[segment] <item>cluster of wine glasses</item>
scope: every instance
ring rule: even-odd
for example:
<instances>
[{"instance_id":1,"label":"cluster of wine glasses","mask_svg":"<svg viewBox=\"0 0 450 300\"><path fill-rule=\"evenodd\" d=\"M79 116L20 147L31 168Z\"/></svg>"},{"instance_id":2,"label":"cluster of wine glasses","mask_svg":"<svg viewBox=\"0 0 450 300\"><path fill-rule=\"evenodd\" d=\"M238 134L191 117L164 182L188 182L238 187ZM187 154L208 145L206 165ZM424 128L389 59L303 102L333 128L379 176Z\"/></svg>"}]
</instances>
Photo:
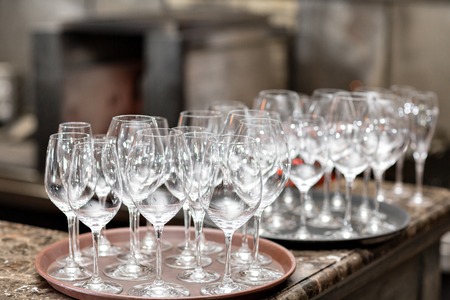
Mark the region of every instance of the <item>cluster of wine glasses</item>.
<instances>
[{"instance_id":1,"label":"cluster of wine glasses","mask_svg":"<svg viewBox=\"0 0 450 300\"><path fill-rule=\"evenodd\" d=\"M255 215L259 221L264 208L278 198L286 183L290 166L287 145L280 122L264 112L253 111L255 117L249 118L253 112L240 103L232 103L225 107L216 106L203 110L181 112L177 126L169 129L165 118L145 115L122 115L113 117L106 135L93 135L90 124L82 122L61 123L59 132L50 136L46 160L45 186L50 199L68 217L69 231L69 255L51 266L48 271L49 275L59 280L75 282L75 286L99 292L120 293L143 297L185 297L190 295L189 283L202 283L201 295L220 295L244 290L253 285L259 285L284 276L283 271L263 267L258 260L249 260L239 268L231 264L231 241L233 233ZM181 245L169 245L180 250L179 254L163 257L164 245L162 238L163 228L182 208L185 216L185 242ZM104 233L104 229L117 213L123 203L129 211L129 247L114 245ZM207 240L203 234L203 222L206 214L225 235L225 244ZM78 238L78 219L92 230L93 247L80 249ZM208 269L213 261L209 254L223 252L224 274ZM150 224L155 233L147 231L143 239L139 239L139 218L141 214ZM179 271L175 282L163 280L162 264ZM114 256L117 262L99 268L99 259L104 256ZM241 116L242 122L235 123L226 112L235 108L234 113ZM258 253L259 247L256 241L251 257L263 257L270 262L271 258ZM136 285L125 291L120 281L136 281ZM191 242L189 226L192 218L195 230L195 239Z\"/></svg>"},{"instance_id":2,"label":"cluster of wine glasses","mask_svg":"<svg viewBox=\"0 0 450 300\"><path fill-rule=\"evenodd\" d=\"M93 135L89 122L69 122L60 124L58 132L50 136L46 156L45 187L51 201L67 216L69 233L69 255L60 258L48 270L49 275L59 280L74 281L76 286L99 292L120 293L143 297L185 297L191 294L190 283L202 284L201 295L218 295L231 293L266 284L283 277L283 271L270 267L273 258L259 251L260 232L290 229L295 239L346 239L385 232L392 229L379 207L381 202L390 202L382 187L383 173L397 162L400 167L408 146L412 149L417 168L417 190L410 205L430 205L422 190L423 169L438 112L436 95L431 92L422 92L406 87L394 86L390 89L362 87L353 92L333 89L318 89L310 96L287 90L263 90L255 97L252 109L237 101L224 101L212 104L203 110L189 110L180 113L177 126L170 128L166 119L159 116L135 115L113 116L107 134ZM105 226L114 218L123 203L129 213L129 247L112 243L104 233ZM184 217L184 242L176 246L162 239L163 228L181 209ZM363 193L360 201L355 201L352 190L355 179L361 173L369 174L372 170L376 184L376 194L372 199ZM225 244L206 240L203 230L205 217L224 232ZM92 230L93 247L81 249L78 240L78 220ZM341 194L338 183L331 192L333 169L345 179L345 198ZM162 264L178 272L175 280L163 280ZM241 244L232 251L231 243L233 235L239 227L243 231ZM225 265L223 274L209 268L213 260L210 254L216 254L216 260ZM99 269L98 260L105 256L116 257L116 262ZM147 220L146 232L142 241L139 234L140 214ZM137 282L125 292L119 281ZM177 249L177 254L162 256L163 252L171 248ZM323 192L318 194L315 186L323 178ZM300 191L298 199L289 194L294 186ZM195 237L191 239L190 221L194 224ZM399 179L393 193L403 190ZM253 243L248 243L251 230Z\"/></svg>"},{"instance_id":3,"label":"cluster of wine glasses","mask_svg":"<svg viewBox=\"0 0 450 300\"><path fill-rule=\"evenodd\" d=\"M292 194L292 189L285 189L283 197L266 209L265 226L264 230L271 236L281 234L286 237L302 240L343 240L377 235L394 231L396 225L389 223L386 216L380 209L380 204L393 203L394 199L388 195L407 196L402 184L401 171L403 161L407 149L411 149L416 165L416 191L408 205L430 205L430 200L424 197L422 190L423 172L424 164L438 117L438 105L436 95L432 92L418 91L408 86L395 85L388 89L377 87L362 86L353 91L323 88L314 90L311 96L287 90L272 90L262 91L254 101L254 108L259 110L278 113L288 140L291 163L290 184L298 189L300 201L296 201ZM397 178L394 190L390 193L385 192L382 185L385 171L397 162ZM361 196L352 195L354 181L361 173L364 178L363 191ZM372 173L375 181L375 195L369 198L368 185ZM345 178L345 192L340 192L340 176ZM333 168L336 174L333 195L331 189ZM297 220L293 223L292 211L297 215ZM322 179L322 192L317 184Z\"/></svg>"}]
</instances>

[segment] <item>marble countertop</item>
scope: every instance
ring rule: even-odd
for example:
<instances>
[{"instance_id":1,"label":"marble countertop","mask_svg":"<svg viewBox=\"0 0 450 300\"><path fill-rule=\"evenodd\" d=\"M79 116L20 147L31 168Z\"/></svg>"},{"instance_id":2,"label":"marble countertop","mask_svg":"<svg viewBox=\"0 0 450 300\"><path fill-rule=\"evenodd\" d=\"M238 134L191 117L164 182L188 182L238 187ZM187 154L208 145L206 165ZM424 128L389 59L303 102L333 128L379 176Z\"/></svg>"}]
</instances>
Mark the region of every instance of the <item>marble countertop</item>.
<instances>
[{"instance_id":1,"label":"marble countertop","mask_svg":"<svg viewBox=\"0 0 450 300\"><path fill-rule=\"evenodd\" d=\"M411 208L406 205L407 199L398 199L396 204L407 210L411 217L411 221L406 230L391 240L380 244L349 249L307 250L290 250L295 256L297 263L297 268L292 276L269 295L266 299L311 299L332 288L353 274L396 250L400 246L420 235L426 234L430 231L439 236L450 229L450 191L442 188L425 187L424 191L428 197L432 198L434 203L431 207ZM35 271L34 260L37 253L47 246L62 239L67 238L67 233L15 223L0 221L0 299L71 299L55 290Z\"/></svg>"}]
</instances>

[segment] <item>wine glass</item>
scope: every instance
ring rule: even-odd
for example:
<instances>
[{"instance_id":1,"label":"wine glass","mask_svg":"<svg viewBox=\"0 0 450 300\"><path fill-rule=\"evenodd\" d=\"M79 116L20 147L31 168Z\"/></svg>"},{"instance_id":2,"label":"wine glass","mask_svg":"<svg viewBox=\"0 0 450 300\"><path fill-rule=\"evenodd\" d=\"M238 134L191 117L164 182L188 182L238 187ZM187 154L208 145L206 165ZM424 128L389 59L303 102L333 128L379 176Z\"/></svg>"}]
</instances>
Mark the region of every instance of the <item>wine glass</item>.
<instances>
[{"instance_id":1,"label":"wine glass","mask_svg":"<svg viewBox=\"0 0 450 300\"><path fill-rule=\"evenodd\" d=\"M177 214L183 205L190 188L192 173L191 159L182 132L174 129L165 129L152 128L139 131L129 154L125 172L131 195L136 206L142 215L151 222L154 228L157 243L156 254L156 277L153 282L138 285L131 288L127 294L134 296L147 297L180 297L190 295L189 290L178 284L166 282L162 277L162 271L161 241L164 225ZM170 192L160 193L154 192L165 188Z\"/></svg>"},{"instance_id":2,"label":"wine glass","mask_svg":"<svg viewBox=\"0 0 450 300\"><path fill-rule=\"evenodd\" d=\"M304 100L308 100L308 96L291 90L281 89L269 89L267 90L263 90L259 92L257 97L253 100L253 108L256 109L266 111L275 111L279 113L281 121L287 121L287 119L295 114L306 113L305 109Z\"/></svg>"},{"instance_id":3,"label":"wine glass","mask_svg":"<svg viewBox=\"0 0 450 300\"><path fill-rule=\"evenodd\" d=\"M207 132L217 133L221 132L223 124L223 116L222 112L218 111L208 110L188 110L180 112L178 121L177 126L196 126L203 127Z\"/></svg>"},{"instance_id":4,"label":"wine glass","mask_svg":"<svg viewBox=\"0 0 450 300\"><path fill-rule=\"evenodd\" d=\"M277 112L281 121L286 122L291 116L298 115L307 114L311 103L310 98L308 95L285 89L269 89L260 91L257 98L254 101L254 106L252 107L262 110L272 112L272 111ZM286 228L290 227L291 219L290 213L292 207L290 201L291 197L282 196L283 201L278 201L275 208L282 217L279 216L274 218L279 224L278 226ZM317 209L311 197L308 195L305 201L306 214L309 216L313 216L317 215ZM291 186L293 184L289 182Z\"/></svg>"},{"instance_id":5,"label":"wine glass","mask_svg":"<svg viewBox=\"0 0 450 300\"><path fill-rule=\"evenodd\" d=\"M106 141L107 141L106 134L95 134L92 139L93 143L94 158L96 159L97 175L98 176L97 183L95 191L95 196L100 199L107 198L111 191L111 187L107 183L105 178L104 173L101 167L102 150ZM114 256L120 254L125 250L123 248L112 244L108 239L104 233L105 227L100 230L98 245L98 255L102 257L107 256ZM93 247L89 247L83 250L84 252L92 257L95 249ZM109 142L112 142L111 138Z\"/></svg>"},{"instance_id":6,"label":"wine glass","mask_svg":"<svg viewBox=\"0 0 450 300\"><path fill-rule=\"evenodd\" d=\"M241 126L241 121L251 118L270 118L271 116L269 111L260 110L256 109L237 109L229 112L225 121L223 129L221 134L236 134ZM252 251L249 246L248 241L248 224L244 224L241 229L242 229L242 239L241 246L236 250L232 252L230 262L233 266L236 265L245 265L250 263L252 259ZM263 254L259 254L258 258L261 264L270 264L271 258ZM222 263L225 263L226 257L226 252L222 252L217 256L217 260Z\"/></svg>"},{"instance_id":7,"label":"wine glass","mask_svg":"<svg viewBox=\"0 0 450 300\"><path fill-rule=\"evenodd\" d=\"M303 209L305 198L309 191L322 177L329 164L327 141L327 128L324 119L319 116L305 114L301 116L292 117L284 124L285 130L287 136L291 162L291 167L290 178L300 192L300 217L299 228L294 236L299 239L311 239L315 237L309 231L306 226L306 215Z\"/></svg>"},{"instance_id":8,"label":"wine glass","mask_svg":"<svg viewBox=\"0 0 450 300\"><path fill-rule=\"evenodd\" d=\"M363 173L363 181L362 198L362 202L357 211L356 217L360 219L360 221L365 222L370 218L370 212L371 210L369 202L369 185L371 181L372 169L370 164ZM383 98L387 99L389 98L393 98L394 96L392 91L383 87L371 86L358 86L355 90L356 93L366 93L368 97L372 98L373 101ZM384 194L381 193L385 191L380 190L377 196L379 200L384 202Z\"/></svg>"},{"instance_id":9,"label":"wine glass","mask_svg":"<svg viewBox=\"0 0 450 300\"><path fill-rule=\"evenodd\" d=\"M185 133L184 137L192 158L193 176L191 189L188 196L189 207L193 219L195 231L195 247L196 263L195 268L180 273L177 277L180 280L187 282L203 283L215 281L219 279L220 275L214 271L208 270L203 268L202 259L209 262L208 265L212 263L212 258L202 256L201 245L201 238L203 227L203 223L205 215L205 211L201 204L201 200L198 189L200 188L200 184L203 167L203 159L209 139L210 138L215 136L215 134L205 131L203 132L193 132Z\"/></svg>"},{"instance_id":10,"label":"wine glass","mask_svg":"<svg viewBox=\"0 0 450 300\"><path fill-rule=\"evenodd\" d=\"M403 179L403 170L404 162L407 151L405 151L396 162L395 175L395 181L393 189L393 193L398 196L400 195L407 196L405 193L408 191L404 188ZM409 105L409 96L415 89L414 87L407 85L403 85L395 84L390 87L390 89L393 93L398 96L403 100L406 109ZM406 112L410 112L407 109ZM408 117L409 119L409 114Z\"/></svg>"},{"instance_id":11,"label":"wine glass","mask_svg":"<svg viewBox=\"0 0 450 300\"><path fill-rule=\"evenodd\" d=\"M238 131L238 134L251 137L255 139L259 152L261 171L263 180L262 201L254 216L255 223L252 259L249 266L241 266L241 269L233 274L233 280L249 285L261 285L270 282L283 276L283 273L272 268L263 267L259 261L259 238L261 217L266 208L274 202L279 196L283 190L289 177L290 168L291 166L287 141L280 120L264 118L249 118L241 121L241 125Z\"/></svg>"},{"instance_id":12,"label":"wine glass","mask_svg":"<svg viewBox=\"0 0 450 300\"><path fill-rule=\"evenodd\" d=\"M74 250L75 240L75 225L76 219L75 214L68 204L67 179L70 157L75 144L90 141L90 136L85 133L57 133L50 135L47 149L44 182L44 186L49 198L56 207L66 215L68 222L69 244L69 254L64 260L62 266L51 267L48 271L49 275L59 280L72 281L81 280L89 278L90 274L76 262Z\"/></svg>"},{"instance_id":13,"label":"wine glass","mask_svg":"<svg viewBox=\"0 0 450 300\"><path fill-rule=\"evenodd\" d=\"M263 185L258 148L255 140L248 136L228 135L223 135L216 138L211 138L203 159L199 192L202 205L210 218L224 233L227 258L225 265L225 271L221 281L216 283L211 283L202 287L200 292L204 295L221 295L246 290L248 286L234 281L231 276L231 266L230 262L232 237L234 232L251 218L256 212L261 202Z\"/></svg>"},{"instance_id":14,"label":"wine glass","mask_svg":"<svg viewBox=\"0 0 450 300\"><path fill-rule=\"evenodd\" d=\"M249 118L270 118L269 112L259 110L255 109L236 109L230 111L227 116L225 120L223 128L220 134L235 134L238 129L241 125L241 120Z\"/></svg>"},{"instance_id":15,"label":"wine glass","mask_svg":"<svg viewBox=\"0 0 450 300\"><path fill-rule=\"evenodd\" d=\"M118 294L122 292L123 288L120 284L109 281L105 281L100 277L98 264L100 231L117 213L121 205L120 194L122 190L117 155L113 144L106 141L96 141L96 149L92 142L86 142L75 145L69 170L68 191L68 197L70 206L81 222L90 228L92 232L92 238L94 250L93 263L93 272L91 278L87 281L76 283L75 286L99 292ZM102 197L94 196L98 185L105 186L105 181L112 191L108 197ZM108 176L99 176L97 171L104 169Z\"/></svg>"},{"instance_id":16,"label":"wine glass","mask_svg":"<svg viewBox=\"0 0 450 300\"><path fill-rule=\"evenodd\" d=\"M225 122L225 120L229 112L233 110L242 109L248 109L247 105L240 101L232 100L226 100L222 101L215 101L209 104L208 106L208 110L217 111L221 112L222 114L222 121Z\"/></svg>"},{"instance_id":17,"label":"wine glass","mask_svg":"<svg viewBox=\"0 0 450 300\"><path fill-rule=\"evenodd\" d=\"M332 212L331 205L330 191L332 176L332 174L334 167L333 163L329 157L328 160L327 165L324 173L322 206L318 214L308 222L309 225L318 228L334 229L338 228L342 225L340 221ZM316 89L311 97L311 104L309 112L313 115L325 118L329 113L334 94L340 91L346 92L345 91L336 89ZM339 202L334 201L338 208L340 206ZM341 194L337 190L339 196Z\"/></svg>"},{"instance_id":18,"label":"wine glass","mask_svg":"<svg viewBox=\"0 0 450 300\"><path fill-rule=\"evenodd\" d=\"M223 126L223 119L224 117L221 111L203 110L188 110L180 112L177 126L195 126L202 127L206 132L210 132L216 134L221 133ZM201 249L202 253L207 255L215 253L222 251L223 247L218 243L211 241L207 241L203 233L202 232L201 237Z\"/></svg>"},{"instance_id":19,"label":"wine glass","mask_svg":"<svg viewBox=\"0 0 450 300\"><path fill-rule=\"evenodd\" d=\"M156 239L154 235L154 231L150 222L146 220L146 232L140 244L140 253L153 254L156 250ZM155 120L158 128L169 128L169 124L167 118L160 116L152 116ZM163 252L168 250L172 248L172 244L168 241L163 241L161 246Z\"/></svg>"},{"instance_id":20,"label":"wine glass","mask_svg":"<svg viewBox=\"0 0 450 300\"><path fill-rule=\"evenodd\" d=\"M169 256L165 258L164 264L172 268L181 269L190 269L195 268L197 264L195 252L195 246L191 246L190 233L191 213L189 207L189 201L185 201L183 205L184 227L184 232L185 238L183 244L179 246L181 253L174 255ZM204 131L204 127L194 126L177 126L173 128L184 133L195 132L200 132ZM209 258L201 256L201 262L202 268L212 263Z\"/></svg>"},{"instance_id":21,"label":"wine glass","mask_svg":"<svg viewBox=\"0 0 450 300\"><path fill-rule=\"evenodd\" d=\"M154 270L149 266L145 266L139 262L151 260L147 255L138 252L138 241L139 213L134 203L129 191L129 186L124 175L126 165L131 147L134 141L136 132L142 129L149 128L157 128L157 123L153 117L144 115L120 115L112 118L107 134L107 138L111 138L116 146L119 162L119 168L123 182L122 202L127 207L129 212L130 232L130 246L129 253L125 253L125 261L108 265L103 270L104 274L114 279L125 280L142 280L154 277Z\"/></svg>"},{"instance_id":22,"label":"wine glass","mask_svg":"<svg viewBox=\"0 0 450 300\"><path fill-rule=\"evenodd\" d=\"M330 234L331 237L341 239L348 239L358 237L358 234L351 223L352 219L352 190L354 181L357 175L363 172L368 166L376 153L378 145L377 127L376 102L366 93L356 93L354 92L350 94L346 93L337 93L334 98L330 111L327 118L328 128L328 132L329 154L336 168L344 175L346 182L346 207L342 227L336 231Z\"/></svg>"},{"instance_id":23,"label":"wine glass","mask_svg":"<svg viewBox=\"0 0 450 300\"><path fill-rule=\"evenodd\" d=\"M91 137L93 136L92 131L92 127L90 123L86 122L63 122L58 125L58 133L68 132L70 133L77 132L89 134ZM79 222L76 215L75 227L74 232L75 230L74 247L75 259L80 265L85 266L92 264L92 258L83 254L80 250L79 239ZM64 256L57 259L57 262L64 263L64 260L67 259L67 256Z\"/></svg>"},{"instance_id":24,"label":"wine glass","mask_svg":"<svg viewBox=\"0 0 450 300\"><path fill-rule=\"evenodd\" d=\"M345 209L345 200L342 195L340 190L341 188L341 180L342 176L340 172L335 168L334 169L335 177L334 190L333 194L331 198L330 206L330 210L334 212L343 212ZM312 98L329 98L331 101L336 93L344 93L348 91L342 89L332 88L316 88L312 94ZM325 118L327 116L321 116ZM326 181L326 176L325 179Z\"/></svg>"},{"instance_id":25,"label":"wine glass","mask_svg":"<svg viewBox=\"0 0 450 300\"><path fill-rule=\"evenodd\" d=\"M382 190L383 176L386 170L392 166L406 150L409 139L409 122L403 108L403 102L397 97L393 95L381 95L376 100L379 120L376 132L379 140L376 152L370 163L374 176L376 185L376 190L374 202L374 208L368 223L362 231L370 234L378 234L392 229L395 227L381 219L386 216L381 216L379 212L379 203L385 201Z\"/></svg>"},{"instance_id":26,"label":"wine glass","mask_svg":"<svg viewBox=\"0 0 450 300\"><path fill-rule=\"evenodd\" d=\"M435 129L439 113L438 100L436 94L430 91L413 91L410 99L412 107L410 108L411 124L410 146L413 152L413 157L415 162L416 176L416 190L414 195L408 203L413 206L428 206L433 204L431 200L423 196L423 177L424 167L430 145Z\"/></svg>"}]
</instances>

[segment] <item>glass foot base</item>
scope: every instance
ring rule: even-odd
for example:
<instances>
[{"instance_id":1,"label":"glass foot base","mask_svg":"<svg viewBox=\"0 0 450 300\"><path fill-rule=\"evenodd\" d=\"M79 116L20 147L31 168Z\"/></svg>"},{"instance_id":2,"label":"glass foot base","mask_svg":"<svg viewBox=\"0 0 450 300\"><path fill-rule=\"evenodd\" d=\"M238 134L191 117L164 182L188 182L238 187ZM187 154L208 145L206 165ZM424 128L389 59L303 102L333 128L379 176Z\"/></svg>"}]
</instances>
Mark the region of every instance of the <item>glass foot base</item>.
<instances>
[{"instance_id":1,"label":"glass foot base","mask_svg":"<svg viewBox=\"0 0 450 300\"><path fill-rule=\"evenodd\" d=\"M108 293L115 294L119 294L123 291L123 287L119 284L113 282L105 281L96 282L88 281L84 281L86 282L81 282L74 285L75 286L79 287L98 292Z\"/></svg>"},{"instance_id":2,"label":"glass foot base","mask_svg":"<svg viewBox=\"0 0 450 300\"><path fill-rule=\"evenodd\" d=\"M248 252L232 252L230 262L232 266L238 266L249 265L252 261L252 254L250 250L250 248ZM272 262L272 258L259 252L258 257L258 261L260 265L268 265ZM221 263L225 265L226 257L226 253L224 252L217 255L216 260Z\"/></svg>"},{"instance_id":3,"label":"glass foot base","mask_svg":"<svg viewBox=\"0 0 450 300\"><path fill-rule=\"evenodd\" d=\"M149 284L143 284L132 287L129 291L128 294L132 296L147 297L152 298L150 297L161 298L167 298L186 297L190 295L190 293L188 289L182 286L177 284L164 282L163 281L159 281Z\"/></svg>"},{"instance_id":4,"label":"glass foot base","mask_svg":"<svg viewBox=\"0 0 450 300\"><path fill-rule=\"evenodd\" d=\"M234 281L248 285L255 286L266 284L282 277L283 273L271 268L264 268L257 266L259 267L253 267L233 273L232 277Z\"/></svg>"},{"instance_id":5,"label":"glass foot base","mask_svg":"<svg viewBox=\"0 0 450 300\"><path fill-rule=\"evenodd\" d=\"M195 255L191 254L189 254L189 250L185 255L183 251L181 254L167 257L164 261L164 264L169 267L177 269L192 269L196 267L197 266L196 261ZM201 266L204 267L208 266L212 264L212 260L211 258L206 256L202 256L201 259Z\"/></svg>"},{"instance_id":6,"label":"glass foot base","mask_svg":"<svg viewBox=\"0 0 450 300\"><path fill-rule=\"evenodd\" d=\"M150 279L155 277L155 273L153 269L149 267L137 264L129 264L119 263L107 266L106 266L103 272L107 276L114 279L123 280L129 280L133 281Z\"/></svg>"},{"instance_id":7,"label":"glass foot base","mask_svg":"<svg viewBox=\"0 0 450 300\"><path fill-rule=\"evenodd\" d=\"M92 275L83 268L78 265L74 265L74 266L53 267L48 270L48 274L52 277L59 280L64 281L75 281L88 279Z\"/></svg>"},{"instance_id":8,"label":"glass foot base","mask_svg":"<svg viewBox=\"0 0 450 300\"><path fill-rule=\"evenodd\" d=\"M216 281L220 278L220 276L217 272L201 269L203 268L195 268L197 269L189 270L185 271L179 274L178 274L177 278L182 281L190 283L208 283Z\"/></svg>"},{"instance_id":9,"label":"glass foot base","mask_svg":"<svg viewBox=\"0 0 450 300\"><path fill-rule=\"evenodd\" d=\"M231 281L232 282L223 283L225 282L215 283L209 284L201 288L201 294L204 295L221 295L233 293L246 290L249 288L247 285L241 284Z\"/></svg>"}]
</instances>

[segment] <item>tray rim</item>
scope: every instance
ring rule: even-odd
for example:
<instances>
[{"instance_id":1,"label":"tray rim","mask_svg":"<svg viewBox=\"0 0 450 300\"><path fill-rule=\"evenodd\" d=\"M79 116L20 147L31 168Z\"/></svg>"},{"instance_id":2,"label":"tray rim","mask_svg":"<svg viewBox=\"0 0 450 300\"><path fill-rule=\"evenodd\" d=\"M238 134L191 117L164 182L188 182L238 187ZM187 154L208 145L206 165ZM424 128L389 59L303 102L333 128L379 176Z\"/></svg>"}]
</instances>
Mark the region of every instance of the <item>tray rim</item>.
<instances>
[{"instance_id":1,"label":"tray rim","mask_svg":"<svg viewBox=\"0 0 450 300\"><path fill-rule=\"evenodd\" d=\"M361 237L346 239L305 239L303 240L291 237L283 237L283 234L269 234L266 232L261 232L261 237L268 239L280 244L290 246L295 245L299 246L304 245L318 245L322 246L331 245L335 246L339 245L347 246L352 244L367 245L371 245L383 242L391 239L399 234L407 228L411 220L410 214L403 208L395 204L391 204L384 202L380 202L380 212L384 212L387 210L393 210L402 216L401 224L393 230L379 234L371 235L366 235ZM361 196L353 195L352 198L352 204L358 204L361 200ZM369 201L373 201L373 199L369 197Z\"/></svg>"},{"instance_id":2,"label":"tray rim","mask_svg":"<svg viewBox=\"0 0 450 300\"><path fill-rule=\"evenodd\" d=\"M51 263L46 262L54 249L59 250L64 249L67 254L68 248L68 237L43 248L35 257L35 268L39 275L43 278L56 290L67 296L73 297L77 299L128 299L132 300L139 299L162 299L160 298L147 298L132 296L125 294L112 294L96 292L73 286L71 282L67 282L55 279L49 276L46 271ZM252 286L247 290L231 294L215 296L192 296L177 298L182 300L203 299L233 299L261 293L270 290L284 282L293 274L296 269L296 260L293 254L283 246L273 241L261 237L260 242L260 251L268 254L275 253L285 259L282 261L273 259L284 269L284 276L267 284L259 286ZM128 228L121 227L121 228L108 229L104 232L109 235L123 233L128 234ZM207 237L209 236L223 234L222 230L211 228L204 228L203 231ZM164 227L164 233L181 231L185 228L181 226L171 226L169 225ZM88 243L91 239L91 233L80 234L80 240ZM233 245L240 240L242 234L236 231L233 237Z\"/></svg>"}]
</instances>

